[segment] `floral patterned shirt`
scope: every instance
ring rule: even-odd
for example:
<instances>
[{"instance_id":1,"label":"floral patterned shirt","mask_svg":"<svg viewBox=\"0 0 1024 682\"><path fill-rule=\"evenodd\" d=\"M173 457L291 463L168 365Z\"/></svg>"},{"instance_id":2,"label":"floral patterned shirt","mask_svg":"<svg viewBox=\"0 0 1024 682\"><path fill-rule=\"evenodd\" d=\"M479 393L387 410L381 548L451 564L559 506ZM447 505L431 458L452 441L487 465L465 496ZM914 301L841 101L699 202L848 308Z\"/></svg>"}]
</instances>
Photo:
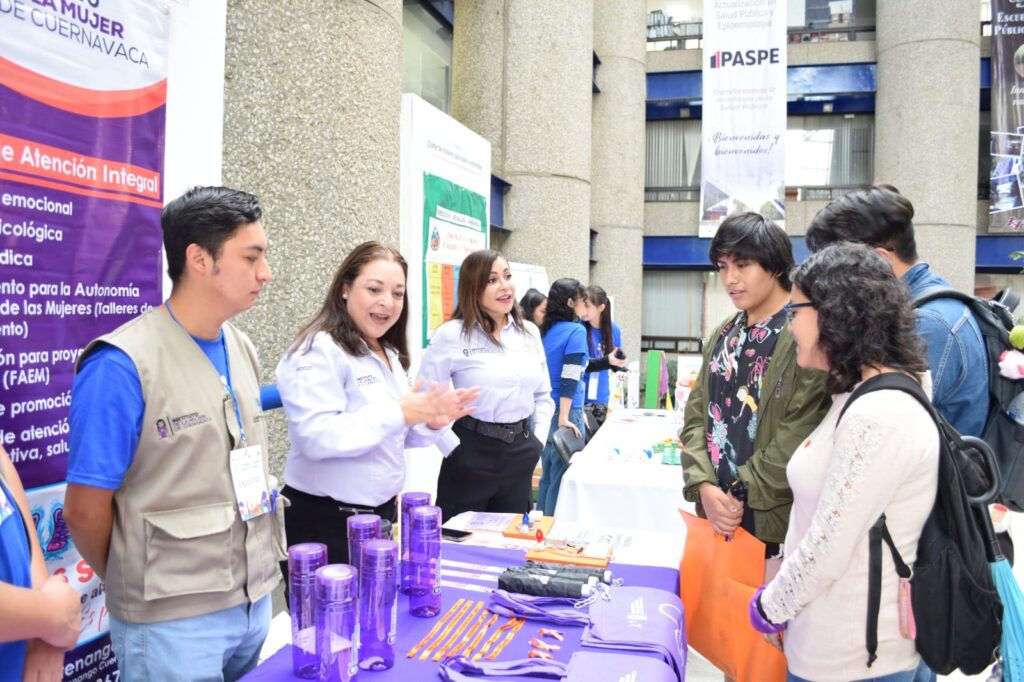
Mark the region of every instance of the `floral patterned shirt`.
<instances>
[{"instance_id":1,"label":"floral patterned shirt","mask_svg":"<svg viewBox=\"0 0 1024 682\"><path fill-rule=\"evenodd\" d=\"M707 419L707 443L710 460L716 471L721 486L725 489L737 478L737 469L753 455L758 423L758 412L763 380L780 333L786 323L785 310L780 310L774 315L752 326L746 324L746 312L742 312L724 327L716 342L709 366L709 397ZM746 506L742 527L753 532L753 512Z\"/></svg>"}]
</instances>

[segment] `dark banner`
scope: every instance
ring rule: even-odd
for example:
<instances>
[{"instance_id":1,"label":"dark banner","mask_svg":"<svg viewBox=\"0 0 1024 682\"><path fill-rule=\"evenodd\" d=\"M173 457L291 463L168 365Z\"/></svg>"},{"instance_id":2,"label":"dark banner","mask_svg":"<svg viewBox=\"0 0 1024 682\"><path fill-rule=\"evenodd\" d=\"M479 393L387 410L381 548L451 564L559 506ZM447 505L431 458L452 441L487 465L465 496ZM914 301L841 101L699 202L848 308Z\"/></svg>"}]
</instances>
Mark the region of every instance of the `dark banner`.
<instances>
[{"instance_id":1,"label":"dark banner","mask_svg":"<svg viewBox=\"0 0 1024 682\"><path fill-rule=\"evenodd\" d=\"M1024 135L1024 0L992 0L992 59L990 170L989 196L990 229L1020 231L1024 226L1024 163L1022 159Z\"/></svg>"}]
</instances>

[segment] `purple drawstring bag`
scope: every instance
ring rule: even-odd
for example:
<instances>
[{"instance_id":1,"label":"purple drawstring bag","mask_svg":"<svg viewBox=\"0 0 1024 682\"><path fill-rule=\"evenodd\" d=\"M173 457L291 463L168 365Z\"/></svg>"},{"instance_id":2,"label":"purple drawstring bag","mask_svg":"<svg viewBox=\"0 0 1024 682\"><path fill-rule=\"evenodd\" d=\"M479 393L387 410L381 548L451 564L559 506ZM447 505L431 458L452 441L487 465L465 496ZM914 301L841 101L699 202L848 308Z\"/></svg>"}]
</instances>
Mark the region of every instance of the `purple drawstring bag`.
<instances>
[{"instance_id":1,"label":"purple drawstring bag","mask_svg":"<svg viewBox=\"0 0 1024 682\"><path fill-rule=\"evenodd\" d=\"M488 610L503 616L514 616L527 619L542 620L560 625L587 625L590 620L585 610L575 607L581 601L564 597L543 597L509 593L505 590L497 589L492 591Z\"/></svg>"},{"instance_id":2,"label":"purple drawstring bag","mask_svg":"<svg viewBox=\"0 0 1024 682\"><path fill-rule=\"evenodd\" d=\"M671 667L657 658L619 653L589 652L575 652L568 664L560 661L528 658L502 662L479 661L473 662L464 657L452 657L441 663L439 670L440 677L447 682L471 682L479 677L524 677L540 679L557 679L566 682L593 682L597 680L632 680L646 682L677 682L678 678Z\"/></svg>"},{"instance_id":3,"label":"purple drawstring bag","mask_svg":"<svg viewBox=\"0 0 1024 682\"><path fill-rule=\"evenodd\" d=\"M619 587L612 591L610 600L598 600L590 605L589 623L584 630L581 641L582 646L617 651L639 651L657 654L674 670L678 680L684 680L686 662L685 621L682 603L677 595L663 590L641 587Z\"/></svg>"}]
</instances>

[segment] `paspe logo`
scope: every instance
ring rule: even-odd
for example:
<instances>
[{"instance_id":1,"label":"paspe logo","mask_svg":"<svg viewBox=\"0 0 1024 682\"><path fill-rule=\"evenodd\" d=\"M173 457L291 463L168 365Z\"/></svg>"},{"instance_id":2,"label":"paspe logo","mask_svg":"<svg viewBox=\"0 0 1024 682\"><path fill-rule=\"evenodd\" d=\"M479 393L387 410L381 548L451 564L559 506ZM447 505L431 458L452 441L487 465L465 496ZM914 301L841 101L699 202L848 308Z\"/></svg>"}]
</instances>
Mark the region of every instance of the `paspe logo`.
<instances>
[{"instance_id":1,"label":"paspe logo","mask_svg":"<svg viewBox=\"0 0 1024 682\"><path fill-rule=\"evenodd\" d=\"M718 51L711 54L710 59L710 68L714 69L735 66L750 66L759 65L764 63L779 64L779 48L771 48L769 49L757 49L728 51Z\"/></svg>"}]
</instances>

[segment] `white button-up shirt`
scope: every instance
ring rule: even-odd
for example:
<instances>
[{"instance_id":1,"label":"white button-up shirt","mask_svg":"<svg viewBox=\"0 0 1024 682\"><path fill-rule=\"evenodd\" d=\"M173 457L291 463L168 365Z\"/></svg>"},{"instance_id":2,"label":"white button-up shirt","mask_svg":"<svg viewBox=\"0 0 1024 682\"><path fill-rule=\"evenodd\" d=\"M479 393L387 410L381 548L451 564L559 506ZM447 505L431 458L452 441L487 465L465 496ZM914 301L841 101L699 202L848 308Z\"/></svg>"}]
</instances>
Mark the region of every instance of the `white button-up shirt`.
<instances>
[{"instance_id":1,"label":"white button-up shirt","mask_svg":"<svg viewBox=\"0 0 1024 682\"><path fill-rule=\"evenodd\" d=\"M437 329L423 355L419 376L428 382L450 382L456 388L480 387L480 393L471 416L482 421L496 423L514 423L532 416L534 420L534 431L540 441L545 443L554 409L545 355L537 326L524 320L525 329L518 328L510 315L500 333L501 346L476 323L467 336L463 335L462 320L450 320ZM453 433L445 436L446 444L457 440Z\"/></svg>"},{"instance_id":2,"label":"white button-up shirt","mask_svg":"<svg viewBox=\"0 0 1024 682\"><path fill-rule=\"evenodd\" d=\"M362 506L379 506L400 492L405 478L404 448L430 446L448 430L436 431L424 425L409 427L405 422L399 400L410 388L410 380L393 349L385 349L390 368L374 353L353 357L324 332L317 332L307 353L303 346L282 358L277 367L277 381L287 419L291 445L285 468L285 481L289 485L304 492Z\"/></svg>"}]
</instances>

